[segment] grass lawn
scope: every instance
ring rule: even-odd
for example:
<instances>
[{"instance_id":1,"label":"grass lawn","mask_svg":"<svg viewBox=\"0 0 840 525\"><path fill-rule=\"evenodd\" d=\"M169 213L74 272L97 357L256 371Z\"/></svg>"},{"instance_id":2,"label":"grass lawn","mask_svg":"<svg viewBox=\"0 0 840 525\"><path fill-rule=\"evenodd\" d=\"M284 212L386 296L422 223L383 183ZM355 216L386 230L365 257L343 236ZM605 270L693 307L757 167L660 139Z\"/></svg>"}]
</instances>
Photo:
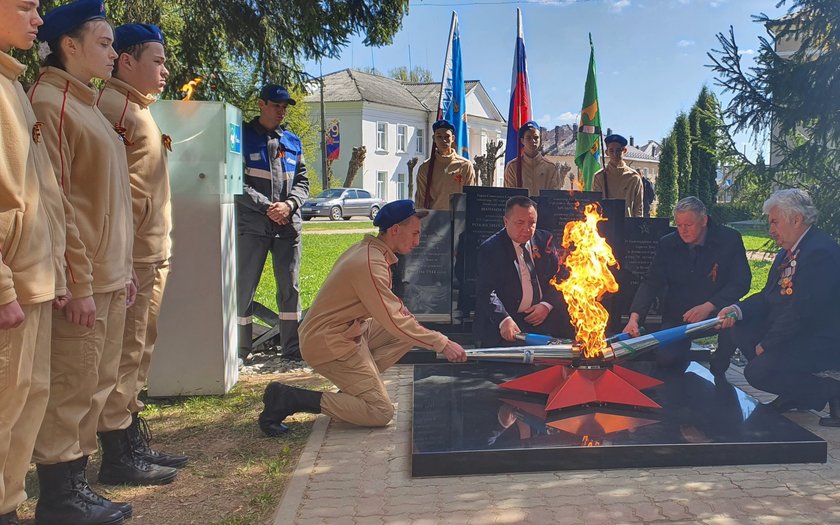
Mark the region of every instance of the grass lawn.
<instances>
[{"instance_id":1,"label":"grass lawn","mask_svg":"<svg viewBox=\"0 0 840 525\"><path fill-rule=\"evenodd\" d=\"M753 231L749 233L742 233L742 237L747 251L774 252L778 250L778 248L775 243L766 233L758 233Z\"/></svg>"},{"instance_id":2,"label":"grass lawn","mask_svg":"<svg viewBox=\"0 0 840 525\"><path fill-rule=\"evenodd\" d=\"M369 220L361 221L335 221L311 220L303 222L303 232L316 231L352 230L361 229L367 229L374 230L373 222Z\"/></svg>"},{"instance_id":3,"label":"grass lawn","mask_svg":"<svg viewBox=\"0 0 840 525\"><path fill-rule=\"evenodd\" d=\"M302 236L302 250L300 274L300 292L301 308L305 310L310 306L315 296L338 258L349 246L363 238L364 234L359 233L307 234L305 230ZM272 310L277 311L275 295L276 291L271 257L267 261L254 299ZM349 223L336 223L341 227ZM367 224L360 222L351 224Z\"/></svg>"},{"instance_id":4,"label":"grass lawn","mask_svg":"<svg viewBox=\"0 0 840 525\"><path fill-rule=\"evenodd\" d=\"M767 280L769 270L772 264L772 259L766 260L748 260L752 275L751 288L747 296L759 291L763 288Z\"/></svg>"}]
</instances>

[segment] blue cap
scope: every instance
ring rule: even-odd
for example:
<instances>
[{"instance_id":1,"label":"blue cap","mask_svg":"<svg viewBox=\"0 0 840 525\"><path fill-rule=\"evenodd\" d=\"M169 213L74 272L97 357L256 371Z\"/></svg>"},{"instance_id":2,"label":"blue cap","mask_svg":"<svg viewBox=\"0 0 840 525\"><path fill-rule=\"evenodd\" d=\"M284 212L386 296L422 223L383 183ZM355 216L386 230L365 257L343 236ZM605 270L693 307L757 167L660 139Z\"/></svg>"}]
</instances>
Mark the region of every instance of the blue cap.
<instances>
[{"instance_id":1,"label":"blue cap","mask_svg":"<svg viewBox=\"0 0 840 525\"><path fill-rule=\"evenodd\" d=\"M277 103L286 102L290 105L294 105L296 104L295 100L291 98L285 87L275 84L267 84L260 90L260 100L269 101Z\"/></svg>"},{"instance_id":2,"label":"blue cap","mask_svg":"<svg viewBox=\"0 0 840 525\"><path fill-rule=\"evenodd\" d=\"M538 124L532 120L526 122L522 124L518 131L518 138L521 140L529 129L534 129L539 130L540 128Z\"/></svg>"},{"instance_id":3,"label":"blue cap","mask_svg":"<svg viewBox=\"0 0 840 525\"><path fill-rule=\"evenodd\" d=\"M453 125L448 121L444 119L441 119L433 123L432 128L433 132L442 128L451 130L454 134L455 130Z\"/></svg>"},{"instance_id":4,"label":"blue cap","mask_svg":"<svg viewBox=\"0 0 840 525\"><path fill-rule=\"evenodd\" d=\"M428 215L428 211L424 210L416 211L413 200L408 199L392 201L383 206L379 211L373 221L374 226L378 227L380 231L385 231L394 225L399 223L415 215L422 218Z\"/></svg>"},{"instance_id":5,"label":"blue cap","mask_svg":"<svg viewBox=\"0 0 840 525\"><path fill-rule=\"evenodd\" d=\"M607 136L604 140L605 144L616 143L621 143L622 147L626 147L629 141L624 137L618 134L612 134Z\"/></svg>"},{"instance_id":6,"label":"blue cap","mask_svg":"<svg viewBox=\"0 0 840 525\"><path fill-rule=\"evenodd\" d=\"M75 29L90 20L107 18L103 0L76 0L76 1L54 8L43 16L43 24L38 30L37 39L42 42L53 43L60 37Z\"/></svg>"},{"instance_id":7,"label":"blue cap","mask_svg":"<svg viewBox=\"0 0 840 525\"><path fill-rule=\"evenodd\" d=\"M157 42L163 45L165 41L163 34L158 26L151 24L127 24L119 26L115 30L115 37L114 48L118 53L128 48L133 46L150 42Z\"/></svg>"}]
</instances>

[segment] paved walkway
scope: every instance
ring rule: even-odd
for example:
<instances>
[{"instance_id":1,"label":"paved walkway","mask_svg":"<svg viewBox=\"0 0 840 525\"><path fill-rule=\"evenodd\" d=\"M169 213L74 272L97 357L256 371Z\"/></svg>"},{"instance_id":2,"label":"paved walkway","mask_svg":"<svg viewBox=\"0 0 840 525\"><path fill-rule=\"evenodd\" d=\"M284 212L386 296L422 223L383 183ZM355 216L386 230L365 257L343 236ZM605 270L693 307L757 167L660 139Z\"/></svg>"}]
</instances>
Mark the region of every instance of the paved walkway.
<instances>
[{"instance_id":1,"label":"paved walkway","mask_svg":"<svg viewBox=\"0 0 840 525\"><path fill-rule=\"evenodd\" d=\"M565 524L616 525L628 523L728 525L733 524L778 525L840 523L840 430L819 427L815 413L793 411L789 417L830 442L828 464L733 466L690 468L633 469L602 471L566 471L545 473L411 479L410 475L412 383L412 366L398 366L385 375L391 397L398 406L394 422L384 429L363 429L319 417L276 514L274 525L339 525L534 524L561 525ZM756 392L746 385L739 370L729 369L728 380L766 402L775 396Z\"/></svg>"}]
</instances>

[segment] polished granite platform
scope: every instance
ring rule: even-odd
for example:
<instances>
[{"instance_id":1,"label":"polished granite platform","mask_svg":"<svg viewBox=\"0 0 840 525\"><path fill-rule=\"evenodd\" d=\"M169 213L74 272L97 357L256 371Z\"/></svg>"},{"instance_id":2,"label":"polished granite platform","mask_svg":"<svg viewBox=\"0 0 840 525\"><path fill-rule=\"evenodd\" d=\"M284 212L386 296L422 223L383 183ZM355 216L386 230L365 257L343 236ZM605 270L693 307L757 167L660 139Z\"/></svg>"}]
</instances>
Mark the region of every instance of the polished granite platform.
<instances>
[{"instance_id":1,"label":"polished granite platform","mask_svg":"<svg viewBox=\"0 0 840 525\"><path fill-rule=\"evenodd\" d=\"M441 364L415 365L412 440L412 475L416 477L566 470L788 463L825 463L827 458L826 442L728 383L716 384L709 370L693 362L684 373L665 373L656 370L651 362L624 362L622 366L660 379L663 384L643 391L662 408L639 408L622 405L585 406L545 412L546 396L504 389L497 386L505 381L526 375L539 368L526 365L484 362L461 365Z\"/></svg>"}]
</instances>

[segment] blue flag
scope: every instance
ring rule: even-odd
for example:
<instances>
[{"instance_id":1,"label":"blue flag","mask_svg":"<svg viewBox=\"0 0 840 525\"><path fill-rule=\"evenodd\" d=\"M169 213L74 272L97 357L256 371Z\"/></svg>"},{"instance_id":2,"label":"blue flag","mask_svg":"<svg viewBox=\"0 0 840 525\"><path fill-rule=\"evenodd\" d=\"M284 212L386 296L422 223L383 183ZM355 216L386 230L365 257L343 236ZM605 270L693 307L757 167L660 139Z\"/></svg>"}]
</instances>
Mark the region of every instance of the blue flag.
<instances>
[{"instance_id":1,"label":"blue flag","mask_svg":"<svg viewBox=\"0 0 840 525\"><path fill-rule=\"evenodd\" d=\"M466 111L466 105L465 84L462 69L461 49L458 25L457 13L453 12L450 33L450 37L445 60L438 111L438 119L445 119L451 123L455 129L454 137L457 151L462 157L469 158L469 140Z\"/></svg>"}]
</instances>

